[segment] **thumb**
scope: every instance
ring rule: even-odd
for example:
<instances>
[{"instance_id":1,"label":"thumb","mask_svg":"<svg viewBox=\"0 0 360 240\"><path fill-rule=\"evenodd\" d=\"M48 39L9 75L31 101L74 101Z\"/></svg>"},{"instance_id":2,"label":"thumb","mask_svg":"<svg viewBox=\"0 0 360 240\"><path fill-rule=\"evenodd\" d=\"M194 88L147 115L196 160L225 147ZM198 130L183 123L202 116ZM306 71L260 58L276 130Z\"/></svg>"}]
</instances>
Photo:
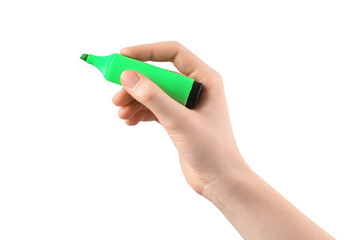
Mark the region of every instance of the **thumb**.
<instances>
[{"instance_id":1,"label":"thumb","mask_svg":"<svg viewBox=\"0 0 360 240\"><path fill-rule=\"evenodd\" d=\"M180 119L184 117L186 108L166 94L164 91L153 82L143 75L134 71L128 70L121 73L121 82L123 86L130 95L139 102L148 108L158 118L160 122L166 125L172 125L176 123L180 123Z\"/></svg>"}]
</instances>

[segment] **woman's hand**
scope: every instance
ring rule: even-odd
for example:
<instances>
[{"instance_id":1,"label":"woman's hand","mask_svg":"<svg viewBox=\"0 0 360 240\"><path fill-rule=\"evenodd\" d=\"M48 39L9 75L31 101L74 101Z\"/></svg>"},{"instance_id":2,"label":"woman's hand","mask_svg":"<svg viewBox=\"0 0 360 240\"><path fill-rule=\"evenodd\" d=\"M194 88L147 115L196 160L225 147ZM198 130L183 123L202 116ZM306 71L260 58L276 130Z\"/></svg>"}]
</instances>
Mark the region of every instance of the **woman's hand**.
<instances>
[{"instance_id":1,"label":"woman's hand","mask_svg":"<svg viewBox=\"0 0 360 240\"><path fill-rule=\"evenodd\" d=\"M141 74L131 71L126 71L120 76L124 88L114 96L113 101L115 105L120 106L119 115L129 125L135 125L141 121L157 121L166 129L179 153L179 157L183 173L187 181L194 190L213 202L245 239L334 239L311 221L251 170L242 158L235 142L231 127L221 76L178 42L164 42L126 48L121 50L121 54L144 61L172 61L179 71L203 84L203 89L197 106L194 111L188 109L171 98L151 81Z\"/></svg>"},{"instance_id":2,"label":"woman's hand","mask_svg":"<svg viewBox=\"0 0 360 240\"><path fill-rule=\"evenodd\" d=\"M203 88L196 108L191 110L172 99L155 84L143 75L133 71L124 71L120 78L124 88L113 97L113 102L116 106L120 106L119 115L129 125L135 125L142 121L158 121L167 131L179 153L179 158L183 173L188 183L197 193L202 194L204 186L215 181L222 175L236 169L246 168L246 163L242 160L233 135L221 77L219 73L212 69L195 55L178 42L163 42L159 43L148 44L125 48L120 53L129 57L143 61L171 61L181 73L203 84Z\"/></svg>"}]
</instances>

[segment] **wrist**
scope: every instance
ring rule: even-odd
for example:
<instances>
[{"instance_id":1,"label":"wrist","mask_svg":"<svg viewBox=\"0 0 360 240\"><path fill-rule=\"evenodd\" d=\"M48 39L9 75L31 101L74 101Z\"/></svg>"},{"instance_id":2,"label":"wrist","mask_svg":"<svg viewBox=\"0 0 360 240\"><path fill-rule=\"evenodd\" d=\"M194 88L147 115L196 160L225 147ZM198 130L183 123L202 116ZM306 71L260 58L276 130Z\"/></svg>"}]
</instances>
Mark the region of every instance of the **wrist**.
<instances>
[{"instance_id":1,"label":"wrist","mask_svg":"<svg viewBox=\"0 0 360 240\"><path fill-rule=\"evenodd\" d=\"M225 208L232 200L237 199L242 195L246 194L247 184L249 180L255 175L249 167L245 162L240 154L236 154L235 156L232 156L230 161L224 161L230 163L229 166L225 166L224 168L212 182L204 186L202 193L202 195L220 209Z\"/></svg>"}]
</instances>

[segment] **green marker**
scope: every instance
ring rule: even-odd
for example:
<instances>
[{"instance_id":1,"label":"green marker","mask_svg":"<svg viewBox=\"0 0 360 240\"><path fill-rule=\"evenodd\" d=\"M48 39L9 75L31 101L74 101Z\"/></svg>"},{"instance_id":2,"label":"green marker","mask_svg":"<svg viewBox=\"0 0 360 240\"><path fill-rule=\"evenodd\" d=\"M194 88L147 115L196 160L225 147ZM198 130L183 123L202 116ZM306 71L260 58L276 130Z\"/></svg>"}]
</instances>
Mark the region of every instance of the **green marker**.
<instances>
[{"instance_id":1,"label":"green marker","mask_svg":"<svg viewBox=\"0 0 360 240\"><path fill-rule=\"evenodd\" d=\"M89 54L83 54L80 58L83 60L99 69L102 73L106 80L121 85L120 76L124 70L129 70L136 71L146 76L156 84L171 97L183 105L191 109L195 107L202 88L202 84L192 79L177 73L172 72L134 59L116 53L108 56L97 56Z\"/></svg>"}]
</instances>

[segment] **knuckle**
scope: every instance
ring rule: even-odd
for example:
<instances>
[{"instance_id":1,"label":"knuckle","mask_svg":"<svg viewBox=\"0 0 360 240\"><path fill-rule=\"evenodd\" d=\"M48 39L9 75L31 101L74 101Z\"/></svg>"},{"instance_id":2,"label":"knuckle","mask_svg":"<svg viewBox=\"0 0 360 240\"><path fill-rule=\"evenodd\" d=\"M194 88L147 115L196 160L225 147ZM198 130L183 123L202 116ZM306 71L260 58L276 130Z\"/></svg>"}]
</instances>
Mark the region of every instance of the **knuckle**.
<instances>
[{"instance_id":1,"label":"knuckle","mask_svg":"<svg viewBox=\"0 0 360 240\"><path fill-rule=\"evenodd\" d=\"M222 81L222 77L220 73L218 71L214 70L213 69L214 73L214 76L220 80L221 81Z\"/></svg>"},{"instance_id":2,"label":"knuckle","mask_svg":"<svg viewBox=\"0 0 360 240\"><path fill-rule=\"evenodd\" d=\"M215 87L221 89L224 87L223 80L223 79L220 73L215 70L212 69L211 77L211 81L214 86Z\"/></svg>"},{"instance_id":3,"label":"knuckle","mask_svg":"<svg viewBox=\"0 0 360 240\"><path fill-rule=\"evenodd\" d=\"M172 41L170 42L172 46L173 45L175 48L179 49L184 47L183 44L179 43L181 42L176 41Z\"/></svg>"},{"instance_id":4,"label":"knuckle","mask_svg":"<svg viewBox=\"0 0 360 240\"><path fill-rule=\"evenodd\" d=\"M212 78L218 81L220 80L221 82L222 78L222 77L220 73L212 68L210 68L210 71Z\"/></svg>"}]
</instances>

